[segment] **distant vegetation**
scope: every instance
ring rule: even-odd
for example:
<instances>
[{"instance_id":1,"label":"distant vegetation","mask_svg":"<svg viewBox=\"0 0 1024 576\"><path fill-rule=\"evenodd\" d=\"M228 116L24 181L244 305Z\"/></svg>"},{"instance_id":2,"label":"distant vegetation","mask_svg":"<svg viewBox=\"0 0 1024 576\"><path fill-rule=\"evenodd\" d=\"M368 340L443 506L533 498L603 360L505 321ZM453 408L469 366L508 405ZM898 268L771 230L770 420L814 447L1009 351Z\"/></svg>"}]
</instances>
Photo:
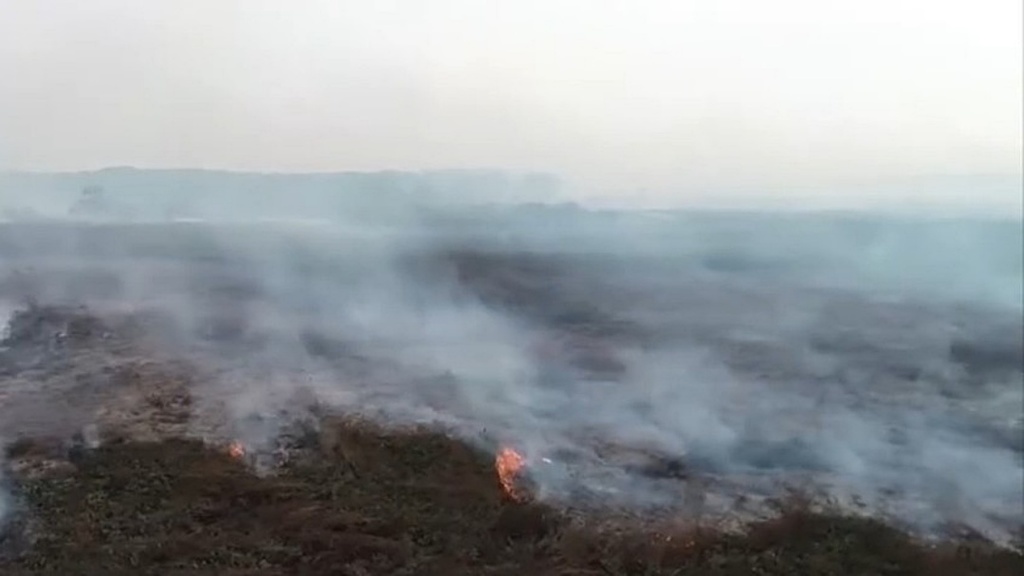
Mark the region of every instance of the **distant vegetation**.
<instances>
[{"instance_id":1,"label":"distant vegetation","mask_svg":"<svg viewBox=\"0 0 1024 576\"><path fill-rule=\"evenodd\" d=\"M519 174L485 170L406 172L391 171L368 173L267 174L195 170L141 170L129 168L114 168L92 172L70 173L0 173L0 205L23 209L29 207L48 216L93 215L151 220L169 218L257 219L264 218L316 218L339 219L371 217L390 218L431 206L483 204L493 202L557 201L562 186L556 177L533 173Z\"/></svg>"}]
</instances>

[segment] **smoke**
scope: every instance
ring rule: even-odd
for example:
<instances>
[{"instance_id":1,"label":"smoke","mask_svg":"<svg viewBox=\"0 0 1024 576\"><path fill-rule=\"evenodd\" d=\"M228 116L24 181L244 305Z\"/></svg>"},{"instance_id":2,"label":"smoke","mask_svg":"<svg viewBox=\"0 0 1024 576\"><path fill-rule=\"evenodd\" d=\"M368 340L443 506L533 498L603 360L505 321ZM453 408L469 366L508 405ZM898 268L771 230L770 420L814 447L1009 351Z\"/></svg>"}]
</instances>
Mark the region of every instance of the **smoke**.
<instances>
[{"instance_id":1,"label":"smoke","mask_svg":"<svg viewBox=\"0 0 1024 576\"><path fill-rule=\"evenodd\" d=\"M193 384L199 411L218 405L228 417L234 434L255 449L270 446L289 421L306 416L310 404L367 414L395 423L437 423L472 441L514 445L526 455L541 496L559 501L650 506L677 505L683 475L709 477L715 502L726 512L739 494L779 495L787 485L807 486L930 533L955 520L997 538L1018 526L1022 519L1022 339L1020 223L991 220L931 220L813 214L800 215L595 213L563 206L454 207L439 203L414 218L305 226L297 224L11 224L0 230L4 297L30 293L40 301L157 311L166 319L158 333L160 345L206 368L212 377Z\"/></svg>"},{"instance_id":2,"label":"smoke","mask_svg":"<svg viewBox=\"0 0 1024 576\"><path fill-rule=\"evenodd\" d=\"M0 536L4 535L2 531L6 528L7 517L10 511L10 497L7 490L5 443L2 434L0 434ZM0 341L6 337L6 327L16 308L0 297L0 326L4 327L0 332Z\"/></svg>"}]
</instances>

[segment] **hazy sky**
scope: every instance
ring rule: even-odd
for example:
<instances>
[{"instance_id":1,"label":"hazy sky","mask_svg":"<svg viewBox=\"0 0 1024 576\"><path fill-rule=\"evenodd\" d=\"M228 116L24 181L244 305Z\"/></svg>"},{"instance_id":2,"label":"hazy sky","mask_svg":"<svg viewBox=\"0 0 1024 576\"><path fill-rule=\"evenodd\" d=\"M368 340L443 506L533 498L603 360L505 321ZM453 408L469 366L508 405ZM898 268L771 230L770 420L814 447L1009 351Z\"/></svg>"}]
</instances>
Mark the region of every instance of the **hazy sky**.
<instances>
[{"instance_id":1,"label":"hazy sky","mask_svg":"<svg viewBox=\"0 0 1024 576\"><path fill-rule=\"evenodd\" d=\"M682 194L698 189L803 187L823 190L849 182L931 174L1020 173L1022 148L1022 4L1020 0L700 0L353 0L0 0L0 169L79 169L115 165L228 168L276 171L456 167L508 167L558 171L599 191L648 188L648 194Z\"/></svg>"}]
</instances>

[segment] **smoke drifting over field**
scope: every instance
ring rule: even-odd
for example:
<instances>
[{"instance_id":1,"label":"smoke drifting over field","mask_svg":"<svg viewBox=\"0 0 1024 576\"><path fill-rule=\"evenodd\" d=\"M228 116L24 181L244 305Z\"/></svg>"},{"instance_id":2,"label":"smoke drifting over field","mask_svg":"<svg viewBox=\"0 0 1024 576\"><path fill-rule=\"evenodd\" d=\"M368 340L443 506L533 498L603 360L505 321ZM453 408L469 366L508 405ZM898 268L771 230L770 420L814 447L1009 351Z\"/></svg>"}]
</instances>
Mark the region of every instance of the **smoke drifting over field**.
<instances>
[{"instance_id":1,"label":"smoke drifting over field","mask_svg":"<svg viewBox=\"0 0 1024 576\"><path fill-rule=\"evenodd\" d=\"M261 223L33 221L0 225L0 310L36 305L84 305L101 320L128 312L143 319L148 346L195 363L193 433L205 434L203 415L217 406L228 416L230 433L255 449L269 448L281 429L311 406L370 414L394 423L435 422L487 446L507 444L522 451L542 497L573 503L673 507L700 480L708 511L732 510L736 496L763 497L780 494L785 484L813 488L932 533L955 521L1002 538L1024 521L1022 389L1021 224L1013 221L921 220L845 215L758 215L735 213L598 213L566 207L513 206L446 209L436 206L394 225L384 217L378 222ZM29 345L10 334L4 353L0 437L90 424L90 415L70 414L108 380L68 379L42 393L23 384L58 359L69 329L58 321L43 342Z\"/></svg>"}]
</instances>

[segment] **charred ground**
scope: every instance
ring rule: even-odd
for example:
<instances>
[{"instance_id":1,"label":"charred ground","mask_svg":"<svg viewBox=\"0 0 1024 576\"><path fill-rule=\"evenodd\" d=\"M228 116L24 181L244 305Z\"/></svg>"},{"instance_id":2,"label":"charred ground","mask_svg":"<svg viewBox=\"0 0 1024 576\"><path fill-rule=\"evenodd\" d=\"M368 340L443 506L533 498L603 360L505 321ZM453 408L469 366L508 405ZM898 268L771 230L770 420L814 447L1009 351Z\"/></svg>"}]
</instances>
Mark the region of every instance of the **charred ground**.
<instances>
[{"instance_id":1,"label":"charred ground","mask_svg":"<svg viewBox=\"0 0 1024 576\"><path fill-rule=\"evenodd\" d=\"M753 524L739 533L668 515L655 518L624 511L586 511L511 500L497 481L493 454L461 442L441 430L426 428L385 428L363 418L325 414L282 432L275 467L257 473L252 459L232 457L222 445L189 438L182 424L192 418L193 400L180 374L159 363L137 364L122 341L137 330L132 322L99 320L83 309L31 307L13 317L5 343L7 352L73 364L76 358L106 347L123 355L105 384L121 417L104 421L100 446L81 435L22 436L6 448L7 476L13 497L12 513L0 539L0 572L13 575L222 574L431 574L646 575L709 574L1018 574L1024 567L1024 556L983 542L927 544L878 521L828 512L796 499L779 502L780 516ZM685 462L652 460L644 474L685 475Z\"/></svg>"},{"instance_id":2,"label":"charred ground","mask_svg":"<svg viewBox=\"0 0 1024 576\"><path fill-rule=\"evenodd\" d=\"M752 525L744 535L630 518L586 517L536 504L511 502L502 494L493 471L493 458L436 432L422 430L386 431L365 422L334 419L297 441L295 457L275 475L258 477L241 461L194 440L172 439L157 443L113 443L77 454L65 469L18 483L21 506L7 534L0 568L6 574L525 574L738 574L1018 574L1024 565L1021 555L980 544L928 546L876 521L810 512L793 503L780 518ZM51 448L27 440L10 447L11 458L56 457Z\"/></svg>"},{"instance_id":3,"label":"charred ground","mask_svg":"<svg viewBox=\"0 0 1024 576\"><path fill-rule=\"evenodd\" d=\"M495 476L493 445L461 441L466 432L392 426L352 416L360 410L405 403L454 415L473 426L508 416L516 433L529 413L501 414L507 395L466 407L472 386L449 374L421 373L389 362L402 350L350 329L336 308L380 287L360 279L377 268L373 256L349 263L312 241L274 240L273 263L260 259L261 230L123 226L62 229L42 225L0 230L0 251L8 264L0 278L0 298L30 303L13 317L0 350L0 433L8 445L3 480L13 496L0 562L3 574L920 574L1016 574L1024 570L1021 555L983 542L969 531L956 543L931 545L880 521L850 516L796 499L777 503L783 514L737 531L722 530L709 518L624 506L628 511L508 501ZM958 409L966 401L988 409L991 388L1020 375L1019 315L994 323L999 313L870 302L863 295L792 290L786 282L765 291L764 280L797 272L742 258L714 258L700 270L670 270L648 282L662 264L622 258L611 276L622 285L606 285L608 259L461 247L399 261L402 312L414 315L439 302L480 306L522 328L533 361L567 404L546 425L587 412L571 403L605 393L640 423L674 397L670 386L646 395L629 356L661 346L666 353L695 348L711 351L745 385L736 405L778 389L805 396L794 382L828 393L821 402L891 409L899 389L904 399L950 405L937 427L1004 452L1021 453L1019 421L996 425L985 411L975 415ZM614 437L586 436L560 460L605 465L635 481L652 480L675 492L695 478L714 483L724 460L763 477L801 472L814 465L815 451L776 431L792 422L784 412L743 413L737 445L680 453L617 444ZM353 404L315 405L301 427L271 429L276 445L253 447L250 462L228 456L223 442L245 435L246 419L222 409L222 397L243 396L266 379L312 365L326 384L352 394ZM786 333L831 362L828 374L809 376L791 341L749 338L743 329L774 331L785 310L811 310L805 331ZM953 343L914 341L948 320L963 325ZM77 306L76 301L99 302L108 308L103 314ZM476 342L454 339L458 361ZM279 414L260 414L252 426L277 423ZM138 314L152 303L170 303L162 313ZM939 476L919 489L945 490ZM255 409L279 408L274 395ZM32 305L32 298L70 305ZM940 372L921 361L938 358ZM116 312L122 300L134 313ZM688 403L699 388L681 393Z\"/></svg>"}]
</instances>

